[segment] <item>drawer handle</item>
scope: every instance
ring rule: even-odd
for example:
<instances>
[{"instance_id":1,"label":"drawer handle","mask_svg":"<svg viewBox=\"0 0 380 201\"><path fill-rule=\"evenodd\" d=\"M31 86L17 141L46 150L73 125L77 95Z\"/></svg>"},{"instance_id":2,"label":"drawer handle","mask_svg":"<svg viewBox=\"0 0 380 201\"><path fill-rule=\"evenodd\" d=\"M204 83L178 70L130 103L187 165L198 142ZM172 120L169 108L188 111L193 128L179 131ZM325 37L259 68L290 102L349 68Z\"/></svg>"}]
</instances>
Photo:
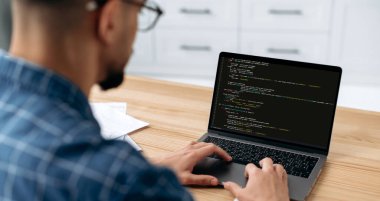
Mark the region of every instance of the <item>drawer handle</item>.
<instances>
[{"instance_id":1,"label":"drawer handle","mask_svg":"<svg viewBox=\"0 0 380 201\"><path fill-rule=\"evenodd\" d=\"M210 9L192 9L186 8L182 8L181 7L180 12L184 14L197 15L211 15L212 13Z\"/></svg>"},{"instance_id":2,"label":"drawer handle","mask_svg":"<svg viewBox=\"0 0 380 201\"><path fill-rule=\"evenodd\" d=\"M301 10L296 9L294 10L277 9L270 9L269 12L270 14L275 15L295 15L299 16L303 15L303 11Z\"/></svg>"},{"instance_id":3,"label":"drawer handle","mask_svg":"<svg viewBox=\"0 0 380 201\"><path fill-rule=\"evenodd\" d=\"M275 54L287 54L300 55L300 50L298 49L285 49L273 48L269 48L268 47L267 52Z\"/></svg>"},{"instance_id":4,"label":"drawer handle","mask_svg":"<svg viewBox=\"0 0 380 201\"><path fill-rule=\"evenodd\" d=\"M210 52L212 48L209 46L201 46L185 45L181 45L180 48L181 50L188 51L205 51Z\"/></svg>"}]
</instances>

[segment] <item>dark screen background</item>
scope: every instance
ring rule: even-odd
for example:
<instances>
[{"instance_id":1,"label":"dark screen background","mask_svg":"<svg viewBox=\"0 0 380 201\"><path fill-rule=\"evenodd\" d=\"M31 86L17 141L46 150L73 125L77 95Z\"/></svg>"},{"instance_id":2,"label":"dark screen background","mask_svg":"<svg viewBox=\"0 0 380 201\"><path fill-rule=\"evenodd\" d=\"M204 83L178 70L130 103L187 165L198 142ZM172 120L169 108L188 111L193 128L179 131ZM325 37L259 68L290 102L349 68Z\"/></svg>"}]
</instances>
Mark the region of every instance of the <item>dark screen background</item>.
<instances>
[{"instance_id":1,"label":"dark screen background","mask_svg":"<svg viewBox=\"0 0 380 201\"><path fill-rule=\"evenodd\" d=\"M265 62L232 58L221 58L221 65L219 71L219 77L216 84L215 99L212 110L213 115L210 124L211 128L220 129L257 137L262 137L320 148L326 148L328 144L333 115L335 111L336 96L339 85L340 73L322 70L313 69L288 66Z\"/></svg>"}]
</instances>

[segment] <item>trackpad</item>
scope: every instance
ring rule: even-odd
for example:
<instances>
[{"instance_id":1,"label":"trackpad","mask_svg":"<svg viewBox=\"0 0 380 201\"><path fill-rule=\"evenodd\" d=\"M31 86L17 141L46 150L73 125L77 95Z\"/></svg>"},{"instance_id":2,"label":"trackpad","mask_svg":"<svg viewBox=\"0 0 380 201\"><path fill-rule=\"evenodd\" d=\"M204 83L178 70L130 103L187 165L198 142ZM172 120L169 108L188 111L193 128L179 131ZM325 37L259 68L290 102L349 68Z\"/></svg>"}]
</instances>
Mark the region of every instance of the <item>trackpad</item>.
<instances>
[{"instance_id":1,"label":"trackpad","mask_svg":"<svg viewBox=\"0 0 380 201\"><path fill-rule=\"evenodd\" d=\"M194 174L202 174L215 176L221 182L232 181L244 187L246 184L247 180L244 175L245 167L244 165L228 162L218 159L207 157L196 165L193 171Z\"/></svg>"}]
</instances>

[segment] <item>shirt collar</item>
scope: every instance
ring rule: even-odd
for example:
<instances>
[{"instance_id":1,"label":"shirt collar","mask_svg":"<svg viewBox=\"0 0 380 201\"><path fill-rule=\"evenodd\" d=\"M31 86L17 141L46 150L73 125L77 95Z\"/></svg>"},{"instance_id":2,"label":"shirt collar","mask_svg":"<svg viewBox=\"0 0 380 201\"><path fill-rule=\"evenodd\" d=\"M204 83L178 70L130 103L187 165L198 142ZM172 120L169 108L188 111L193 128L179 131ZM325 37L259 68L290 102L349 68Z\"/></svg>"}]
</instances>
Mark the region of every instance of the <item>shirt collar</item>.
<instances>
[{"instance_id":1,"label":"shirt collar","mask_svg":"<svg viewBox=\"0 0 380 201\"><path fill-rule=\"evenodd\" d=\"M72 108L78 111L81 115L87 119L92 119L94 118L87 98L78 86L65 78L48 69L38 65L10 55L2 50L0 50L0 81L5 81L12 86L44 96L67 103Z\"/></svg>"}]
</instances>

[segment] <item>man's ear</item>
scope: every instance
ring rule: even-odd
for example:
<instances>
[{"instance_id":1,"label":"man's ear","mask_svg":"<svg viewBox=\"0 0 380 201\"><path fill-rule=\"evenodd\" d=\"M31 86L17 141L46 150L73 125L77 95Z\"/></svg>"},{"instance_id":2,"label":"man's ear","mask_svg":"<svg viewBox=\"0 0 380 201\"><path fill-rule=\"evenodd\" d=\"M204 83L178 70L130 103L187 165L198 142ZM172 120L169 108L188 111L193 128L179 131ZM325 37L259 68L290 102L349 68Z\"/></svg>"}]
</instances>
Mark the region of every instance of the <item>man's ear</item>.
<instances>
[{"instance_id":1,"label":"man's ear","mask_svg":"<svg viewBox=\"0 0 380 201\"><path fill-rule=\"evenodd\" d=\"M109 1L102 7L99 13L98 20L97 33L100 40L102 42L106 45L107 45L111 44L115 34L116 24L116 18L117 6L116 1Z\"/></svg>"}]
</instances>

